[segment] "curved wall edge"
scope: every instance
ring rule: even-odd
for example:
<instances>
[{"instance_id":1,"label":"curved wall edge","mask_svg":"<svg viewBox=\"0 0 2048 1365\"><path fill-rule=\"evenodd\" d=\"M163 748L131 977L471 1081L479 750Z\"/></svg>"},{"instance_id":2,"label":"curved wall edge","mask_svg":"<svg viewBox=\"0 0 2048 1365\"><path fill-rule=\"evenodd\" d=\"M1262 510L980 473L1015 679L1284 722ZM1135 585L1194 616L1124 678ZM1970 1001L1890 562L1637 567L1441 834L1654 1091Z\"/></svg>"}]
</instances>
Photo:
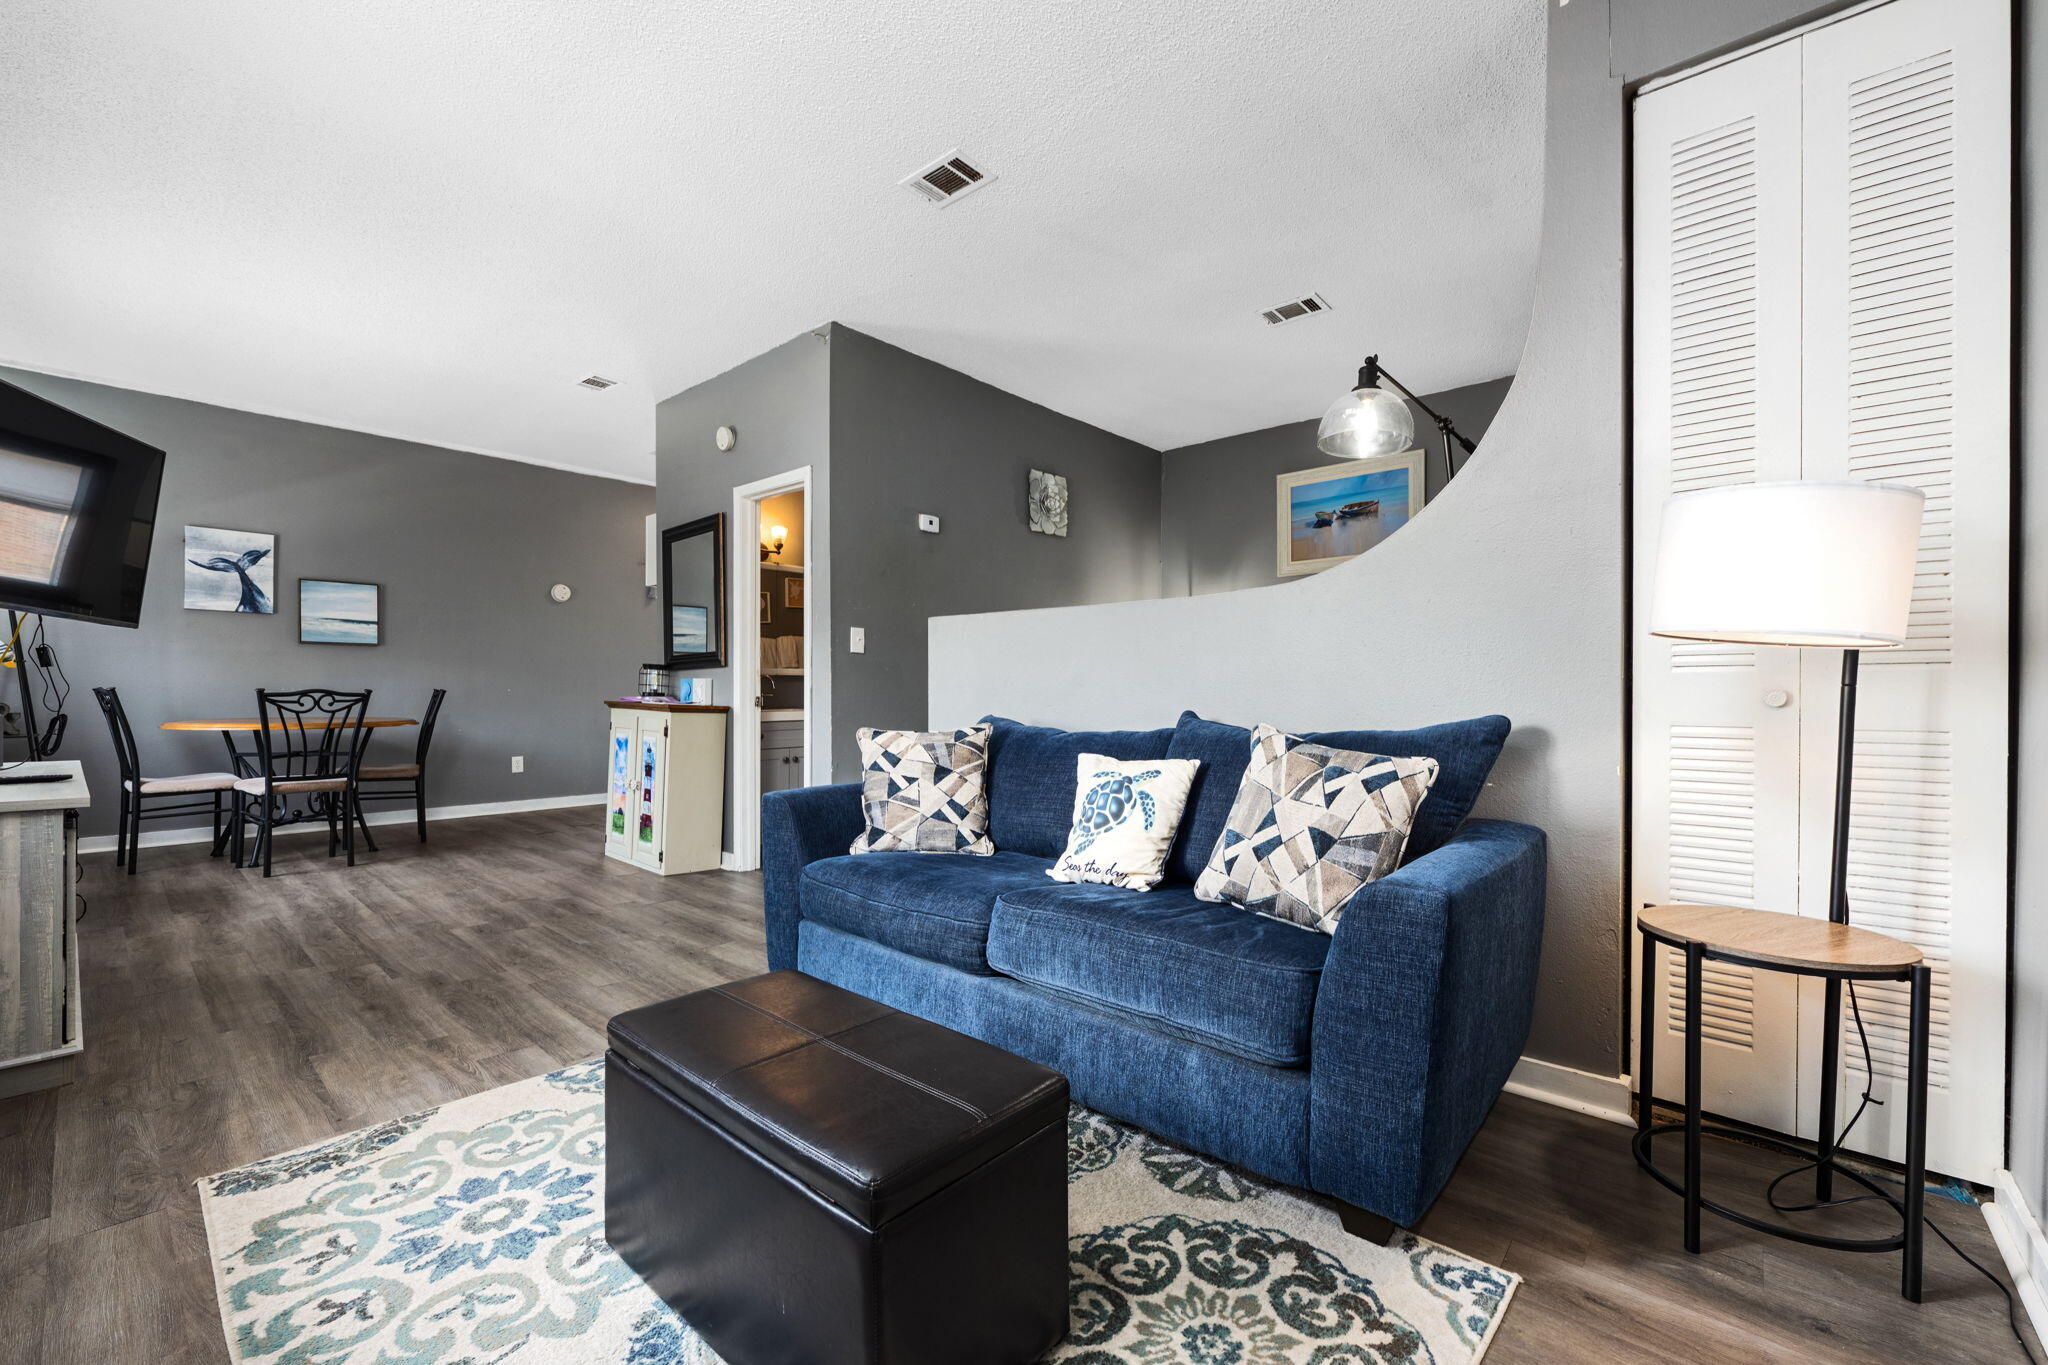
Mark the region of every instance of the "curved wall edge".
<instances>
[{"instance_id":1,"label":"curved wall edge","mask_svg":"<svg viewBox=\"0 0 2048 1365\"><path fill-rule=\"evenodd\" d=\"M1624 857L1626 712L1626 74L1667 69L1798 18L1815 7L1765 0L1701 7L1658 6L1642 0L1581 0L1549 9L1543 239L1532 319L1516 381L1478 452L1456 480L1400 533L1358 560L1301 582L1204 596L934 619L930 624L932 725L957 725L989 712L1071 727L1169 724L1183 707L1239 724L1269 721L1284 727L1405 726L1499 710L1517 726L1478 810L1545 827L1552 852L1541 994L1527 1052L1544 1060L1607 1075L1624 1070Z\"/></svg>"}]
</instances>

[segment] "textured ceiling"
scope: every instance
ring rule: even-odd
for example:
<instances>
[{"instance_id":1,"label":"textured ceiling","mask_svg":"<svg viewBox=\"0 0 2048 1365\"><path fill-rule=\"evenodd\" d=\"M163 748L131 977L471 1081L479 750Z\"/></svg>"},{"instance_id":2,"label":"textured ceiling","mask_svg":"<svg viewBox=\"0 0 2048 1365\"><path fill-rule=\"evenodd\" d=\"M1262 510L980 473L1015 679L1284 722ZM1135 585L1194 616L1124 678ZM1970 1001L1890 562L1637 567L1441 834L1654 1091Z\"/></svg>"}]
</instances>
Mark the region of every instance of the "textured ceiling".
<instances>
[{"instance_id":1,"label":"textured ceiling","mask_svg":"<svg viewBox=\"0 0 2048 1365\"><path fill-rule=\"evenodd\" d=\"M1107 429L1162 448L1313 416L1343 385L1365 349L1422 392L1492 377L1515 367L1531 295L1538 230L1544 10L1539 0L1246 4L1239 0L867 0L860 4L519 0L11 0L0 8L0 362L221 404L630 478L652 478L653 403L827 320L838 320ZM955 145L1001 179L941 210L895 182ZM1320 290L1334 313L1269 329L1258 310ZM605 394L575 386L593 371L623 381Z\"/></svg>"}]
</instances>

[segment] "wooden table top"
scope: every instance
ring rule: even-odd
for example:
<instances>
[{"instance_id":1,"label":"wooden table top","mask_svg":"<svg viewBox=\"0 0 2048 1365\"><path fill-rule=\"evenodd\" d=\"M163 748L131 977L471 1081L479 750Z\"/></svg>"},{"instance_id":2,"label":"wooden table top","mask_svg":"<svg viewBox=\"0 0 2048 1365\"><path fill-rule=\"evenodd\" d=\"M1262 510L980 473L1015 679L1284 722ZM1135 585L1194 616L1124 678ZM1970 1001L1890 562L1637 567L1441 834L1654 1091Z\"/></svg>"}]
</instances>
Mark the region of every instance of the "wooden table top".
<instances>
[{"instance_id":1,"label":"wooden table top","mask_svg":"<svg viewBox=\"0 0 2048 1365\"><path fill-rule=\"evenodd\" d=\"M255 717L169 720L161 723L159 729L174 731L201 731L252 732L263 727L264 721ZM416 718L372 716L364 718L362 725L366 728L387 728L417 725ZM333 723L330 718L308 717L303 722L305 729L327 729ZM271 728L284 728L277 722L271 722Z\"/></svg>"},{"instance_id":2,"label":"wooden table top","mask_svg":"<svg viewBox=\"0 0 2048 1365\"><path fill-rule=\"evenodd\" d=\"M1679 944L1701 943L1710 950L1730 951L1755 962L1796 968L1905 969L1921 963L1922 951L1910 944L1873 930L1798 915L1736 907L1667 905L1641 910L1637 923L1659 937Z\"/></svg>"},{"instance_id":3,"label":"wooden table top","mask_svg":"<svg viewBox=\"0 0 2048 1365\"><path fill-rule=\"evenodd\" d=\"M605 701L605 706L617 709L629 709L676 713L728 713L731 708L721 705L696 704L620 698Z\"/></svg>"}]
</instances>

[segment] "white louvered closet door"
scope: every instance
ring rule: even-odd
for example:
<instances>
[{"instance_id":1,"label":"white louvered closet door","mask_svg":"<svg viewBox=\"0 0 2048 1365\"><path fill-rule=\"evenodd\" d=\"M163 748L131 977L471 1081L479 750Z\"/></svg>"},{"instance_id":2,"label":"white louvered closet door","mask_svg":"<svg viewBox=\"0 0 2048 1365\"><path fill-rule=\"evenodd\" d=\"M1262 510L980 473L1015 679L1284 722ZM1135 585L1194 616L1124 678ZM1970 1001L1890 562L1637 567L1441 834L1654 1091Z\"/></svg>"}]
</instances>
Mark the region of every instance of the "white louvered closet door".
<instances>
[{"instance_id":1,"label":"white louvered closet door","mask_svg":"<svg viewBox=\"0 0 2048 1365\"><path fill-rule=\"evenodd\" d=\"M1901 648L1862 656L1849 887L1852 920L1920 945L1934 970L1928 1160L1938 1170L1987 1183L2002 1160L2005 1013L2010 527L2010 13L1996 0L1897 0L1803 38L1805 151L1805 477L1911 484L1927 493L1909 641ZM1880 1099L1851 1140L1857 1150L1902 1157L1907 1004L1902 986L1859 987ZM1807 914L1822 914L1829 855L1823 839L1809 839L1802 855ZM1834 727L1810 711L1803 752L1807 771L1822 775L1834 754ZM1803 692L1817 701L1834 688L1835 658L1807 650ZM1808 781L1802 828L1828 829L1830 781ZM1845 1005L1846 1096L1862 1092L1862 1059ZM1821 1029L1822 992L1817 982L1802 990L1808 1037ZM1812 1122L1818 1096L1817 1071L1802 1084L1802 1111Z\"/></svg>"},{"instance_id":2,"label":"white louvered closet door","mask_svg":"<svg viewBox=\"0 0 2048 1365\"><path fill-rule=\"evenodd\" d=\"M1839 653L1670 643L1643 631L1664 498L1708 483L1804 477L1910 483L1929 495L1909 644L1863 655L1850 877L1852 920L1918 943L1936 969L1928 1163L1946 1173L1987 1181L2000 1158L2003 1101L2009 532L2010 16L2004 0L1892 0L1644 94L1635 102L1635 630L1632 905L1706 901L1826 915ZM1713 972L1705 1082L1709 1108L1774 1129L1814 1133L1823 990L1768 973ZM1868 1111L1849 1145L1895 1158L1903 1154L1905 1010L1900 988L1859 987L1883 1106ZM1692 199L1701 140L1741 125L1754 134L1749 180L1723 204ZM1659 1037L1659 1093L1677 1094L1680 1012L1665 951L1666 1030ZM1695 203L1717 211L1727 261L1694 252ZM1847 1026L1842 1096L1852 1100L1864 1084L1854 1025Z\"/></svg>"},{"instance_id":3,"label":"white louvered closet door","mask_svg":"<svg viewBox=\"0 0 2048 1365\"><path fill-rule=\"evenodd\" d=\"M1726 484L1798 478L1800 58L1795 44L1684 81L1682 99L1645 96L1635 106L1635 625L1632 878L1635 905L1675 903L1789 907L1798 894L1799 851L1793 793L1799 780L1796 652L1653 638L1645 630L1663 506L1672 493ZM1796 1123L1797 986L1783 976L1709 963L1705 975L1703 1089L1708 1108L1783 1130ZM1657 1040L1659 1094L1683 1094L1683 962L1662 949L1653 983L1664 1023Z\"/></svg>"}]
</instances>

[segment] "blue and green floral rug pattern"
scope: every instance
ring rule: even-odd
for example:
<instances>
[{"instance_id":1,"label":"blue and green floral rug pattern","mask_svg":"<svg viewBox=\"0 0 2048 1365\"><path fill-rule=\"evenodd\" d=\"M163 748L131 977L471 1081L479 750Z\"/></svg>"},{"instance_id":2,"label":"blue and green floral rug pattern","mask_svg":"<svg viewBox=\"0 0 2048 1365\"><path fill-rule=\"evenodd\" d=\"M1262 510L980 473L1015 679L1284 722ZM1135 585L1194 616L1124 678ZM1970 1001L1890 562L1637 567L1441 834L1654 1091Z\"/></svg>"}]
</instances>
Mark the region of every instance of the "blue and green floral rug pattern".
<instances>
[{"instance_id":1,"label":"blue and green floral rug pattern","mask_svg":"<svg viewBox=\"0 0 2048 1365\"><path fill-rule=\"evenodd\" d=\"M225 1330L236 1360L289 1365L717 1365L717 1357L631 1273L603 1241L603 1072L595 1060L385 1123L199 1182ZM1479 1359L1518 1280L1507 1272L1411 1236L1383 1249L1349 1237L1324 1205L1078 1107L1069 1116L1071 1334L1048 1360L1053 1365L1458 1365Z\"/></svg>"}]
</instances>

